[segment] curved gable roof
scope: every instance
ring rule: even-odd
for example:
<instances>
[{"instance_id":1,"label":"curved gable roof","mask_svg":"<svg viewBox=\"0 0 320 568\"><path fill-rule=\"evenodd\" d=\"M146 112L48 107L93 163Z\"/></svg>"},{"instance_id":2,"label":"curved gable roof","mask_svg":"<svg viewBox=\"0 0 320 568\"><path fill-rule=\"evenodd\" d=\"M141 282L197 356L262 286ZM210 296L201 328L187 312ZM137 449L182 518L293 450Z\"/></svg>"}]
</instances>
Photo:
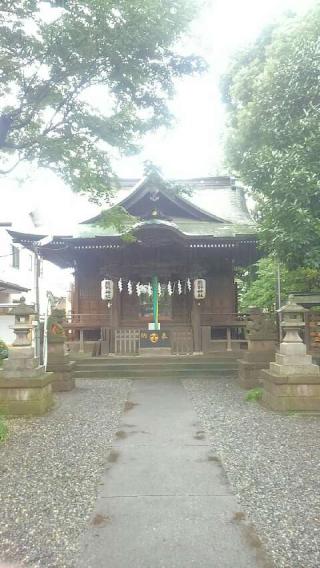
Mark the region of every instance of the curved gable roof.
<instances>
[{"instance_id":1,"label":"curved gable roof","mask_svg":"<svg viewBox=\"0 0 320 568\"><path fill-rule=\"evenodd\" d=\"M117 199L113 205L121 206L131 214L143 219L147 217L152 207L157 208L157 201L161 212L161 205L165 208L168 218L187 218L200 221L209 221L219 223L243 223L248 224L252 223L246 204L243 189L235 184L233 178L225 177L196 178L189 180L175 180L181 185L186 185L191 189L191 194L182 196L168 189L163 179L159 176L159 182L154 178L145 177L140 180L120 180L121 188ZM95 223L99 220L101 213L93 218L83 221L83 225ZM152 198L155 194L159 195L156 199Z\"/></svg>"}]
</instances>

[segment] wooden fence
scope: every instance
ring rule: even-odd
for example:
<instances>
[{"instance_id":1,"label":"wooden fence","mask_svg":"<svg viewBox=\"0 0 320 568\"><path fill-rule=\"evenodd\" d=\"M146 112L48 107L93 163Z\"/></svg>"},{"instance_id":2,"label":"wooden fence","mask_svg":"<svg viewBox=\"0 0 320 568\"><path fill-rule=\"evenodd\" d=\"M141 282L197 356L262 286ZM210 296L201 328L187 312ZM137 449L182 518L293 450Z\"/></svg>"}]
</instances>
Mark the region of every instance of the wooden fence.
<instances>
[{"instance_id":1,"label":"wooden fence","mask_svg":"<svg viewBox=\"0 0 320 568\"><path fill-rule=\"evenodd\" d=\"M127 355L138 354L140 349L140 329L116 329L114 333L115 343L115 353L120 355Z\"/></svg>"}]
</instances>

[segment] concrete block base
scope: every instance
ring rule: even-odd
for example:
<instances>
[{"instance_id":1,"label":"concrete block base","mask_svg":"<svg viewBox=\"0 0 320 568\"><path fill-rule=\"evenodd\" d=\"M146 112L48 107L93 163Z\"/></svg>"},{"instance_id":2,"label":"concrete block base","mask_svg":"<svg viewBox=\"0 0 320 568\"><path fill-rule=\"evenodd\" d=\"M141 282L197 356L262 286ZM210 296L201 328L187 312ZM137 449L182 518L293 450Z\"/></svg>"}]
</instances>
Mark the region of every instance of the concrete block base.
<instances>
[{"instance_id":1,"label":"concrete block base","mask_svg":"<svg viewBox=\"0 0 320 568\"><path fill-rule=\"evenodd\" d=\"M262 385L262 380L261 371L267 367L267 363L249 362L242 360L238 360L238 377L237 381L241 388L246 389L251 389Z\"/></svg>"},{"instance_id":2,"label":"concrete block base","mask_svg":"<svg viewBox=\"0 0 320 568\"><path fill-rule=\"evenodd\" d=\"M320 412L320 381L319 376L308 375L304 376L300 375L292 375L285 376L273 375L270 371L262 370L264 390L261 403L272 410L284 412L290 411L315 412Z\"/></svg>"},{"instance_id":3,"label":"concrete block base","mask_svg":"<svg viewBox=\"0 0 320 568\"><path fill-rule=\"evenodd\" d=\"M60 370L53 372L53 376L52 387L53 392L67 392L73 390L75 387L75 380L73 376L73 369L74 365L72 362L72 368L65 370Z\"/></svg>"},{"instance_id":4,"label":"concrete block base","mask_svg":"<svg viewBox=\"0 0 320 568\"><path fill-rule=\"evenodd\" d=\"M47 373L38 377L26 378L4 378L0 376L0 413L7 416L25 416L44 415L53 405L53 399L51 383L52 383L52 373Z\"/></svg>"},{"instance_id":5,"label":"concrete block base","mask_svg":"<svg viewBox=\"0 0 320 568\"><path fill-rule=\"evenodd\" d=\"M310 397L301 397L297 399L296 397L283 397L273 396L272 394L265 391L262 397L261 404L267 408L276 412L287 412L291 411L304 412L309 412L316 413L320 412L320 398Z\"/></svg>"},{"instance_id":6,"label":"concrete block base","mask_svg":"<svg viewBox=\"0 0 320 568\"><path fill-rule=\"evenodd\" d=\"M274 361L275 351L255 351L249 352L249 351L244 354L242 359L238 360L238 384L245 389L249 389L261 386L263 380L262 377L261 371L268 368L270 361Z\"/></svg>"},{"instance_id":7,"label":"concrete block base","mask_svg":"<svg viewBox=\"0 0 320 568\"><path fill-rule=\"evenodd\" d=\"M75 362L70 360L70 355L64 353L64 345L60 343L49 344L47 371L52 372L53 374L53 379L52 388L54 392L65 392L73 390L75 387L75 380L73 377Z\"/></svg>"}]
</instances>

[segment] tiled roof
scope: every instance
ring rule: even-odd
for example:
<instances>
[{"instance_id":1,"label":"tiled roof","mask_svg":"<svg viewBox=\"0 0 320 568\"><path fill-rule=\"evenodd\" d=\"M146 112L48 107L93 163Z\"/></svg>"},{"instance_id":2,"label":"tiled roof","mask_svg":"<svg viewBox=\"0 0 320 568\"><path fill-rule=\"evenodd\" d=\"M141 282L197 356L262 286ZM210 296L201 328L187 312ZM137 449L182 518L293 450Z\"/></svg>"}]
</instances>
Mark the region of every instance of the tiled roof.
<instances>
[{"instance_id":1,"label":"tiled roof","mask_svg":"<svg viewBox=\"0 0 320 568\"><path fill-rule=\"evenodd\" d=\"M188 219L174 218L170 221L160 221L162 220L147 221L146 224L162 224L167 226L171 226L179 230L183 234L187 236L201 236L224 237L234 237L238 235L256 234L255 226L251 223L222 223L206 221L200 221ZM120 234L113 226L103 227L92 224L82 224L78 226L79 230L73 234L73 238L87 238L120 236ZM143 221L137 224L137 227L143 227Z\"/></svg>"},{"instance_id":2,"label":"tiled roof","mask_svg":"<svg viewBox=\"0 0 320 568\"><path fill-rule=\"evenodd\" d=\"M187 237L235 238L247 235L255 235L256 229L248 211L243 188L236 184L234 178L226 176L222 177L213 177L179 180L171 180L192 188L191 196L175 197L176 201L182 205L183 212L184 203L188 203L185 214L168 218L140 219L135 227L140 228L144 225L156 224L171 227ZM100 227L96 222L99 215L93 219L89 219L77 225L71 235L62 238L90 239L97 237L117 237L121 236L114 226ZM113 204L125 204L141 198L143 186L146 188L148 181L145 177L143 180L130 179L120 181L121 187ZM191 208L194 215L190 215Z\"/></svg>"}]
</instances>

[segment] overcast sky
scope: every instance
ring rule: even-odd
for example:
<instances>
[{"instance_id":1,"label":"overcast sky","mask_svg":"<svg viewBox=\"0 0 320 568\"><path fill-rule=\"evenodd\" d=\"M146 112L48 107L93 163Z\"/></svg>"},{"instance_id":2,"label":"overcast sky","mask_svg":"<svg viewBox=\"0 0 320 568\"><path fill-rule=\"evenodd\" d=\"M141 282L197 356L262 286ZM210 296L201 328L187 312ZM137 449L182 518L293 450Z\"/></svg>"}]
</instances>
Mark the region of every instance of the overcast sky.
<instances>
[{"instance_id":1,"label":"overcast sky","mask_svg":"<svg viewBox=\"0 0 320 568\"><path fill-rule=\"evenodd\" d=\"M182 80L178 83L176 95L170 106L176 118L174 127L167 131L162 130L145 138L143 152L138 156L117 161L116 170L119 175L126 177L138 177L142 175L144 161L148 159L161 167L165 177L197 177L224 173L222 140L224 121L224 112L219 93L219 78L227 66L229 58L236 49L253 41L263 28L267 24L289 9L303 12L317 0L208 0L198 19L193 26L191 40L195 51L205 57L211 67L205 75ZM88 204L85 198L75 197L54 174L48 171L29 171L27 179L25 169L21 170L1 181L1 190L6 192L5 202L1 199L1 221L12 220L21 226L27 212L37 208L48 226L56 233L60 231L68 234L76 221L86 218L96 211L95 207Z\"/></svg>"}]
</instances>

